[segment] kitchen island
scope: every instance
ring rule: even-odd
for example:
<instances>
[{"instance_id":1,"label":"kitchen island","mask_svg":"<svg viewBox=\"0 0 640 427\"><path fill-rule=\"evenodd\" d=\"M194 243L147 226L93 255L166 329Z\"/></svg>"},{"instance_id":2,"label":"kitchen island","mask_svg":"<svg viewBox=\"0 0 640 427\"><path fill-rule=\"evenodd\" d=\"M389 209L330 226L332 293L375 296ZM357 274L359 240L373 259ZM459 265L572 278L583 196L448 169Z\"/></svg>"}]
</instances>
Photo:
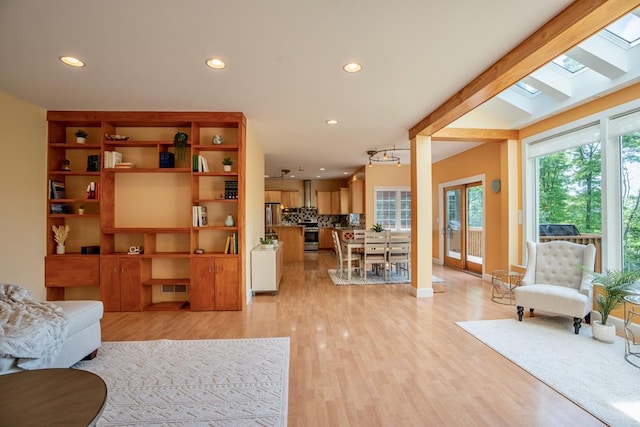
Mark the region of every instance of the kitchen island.
<instances>
[{"instance_id":1,"label":"kitchen island","mask_svg":"<svg viewBox=\"0 0 640 427\"><path fill-rule=\"evenodd\" d=\"M284 248L283 258L285 262L303 261L304 251L304 226L298 225L277 225L272 227L277 235L278 236L278 240L284 242Z\"/></svg>"}]
</instances>

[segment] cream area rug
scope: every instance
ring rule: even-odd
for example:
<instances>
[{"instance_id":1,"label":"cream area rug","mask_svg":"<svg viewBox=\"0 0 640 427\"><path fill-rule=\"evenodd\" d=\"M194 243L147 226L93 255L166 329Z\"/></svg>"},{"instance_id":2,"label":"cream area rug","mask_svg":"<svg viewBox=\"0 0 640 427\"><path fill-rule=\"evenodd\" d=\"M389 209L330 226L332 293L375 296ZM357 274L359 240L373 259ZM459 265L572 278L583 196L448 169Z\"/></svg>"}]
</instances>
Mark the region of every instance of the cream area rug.
<instances>
[{"instance_id":1,"label":"cream area rug","mask_svg":"<svg viewBox=\"0 0 640 427\"><path fill-rule=\"evenodd\" d=\"M373 271L367 271L367 277L366 284L363 277L358 274L352 274L351 281L347 280L346 272L341 279L336 269L329 269L328 272L329 276L334 284L338 286L347 285L372 285L395 284L411 283L407 276L398 274L394 272L389 272L389 276L386 280L384 276L375 274ZM432 283L441 283L445 281L435 276L432 276Z\"/></svg>"},{"instance_id":2,"label":"cream area rug","mask_svg":"<svg viewBox=\"0 0 640 427\"><path fill-rule=\"evenodd\" d=\"M107 385L108 391L106 406L97 426L136 426L143 425L166 426L287 426L289 352L289 337L279 338L174 341L166 340L139 342L104 342L93 360L79 362L74 367L92 372L102 377Z\"/></svg>"},{"instance_id":3,"label":"cream area rug","mask_svg":"<svg viewBox=\"0 0 640 427\"><path fill-rule=\"evenodd\" d=\"M472 335L607 424L613 426L640 426L640 370L625 360L624 338L617 337L614 344L604 344L592 338L590 325L583 325L578 336L573 333L572 319L560 317L524 318L522 322L512 319L458 322L457 324Z\"/></svg>"}]
</instances>

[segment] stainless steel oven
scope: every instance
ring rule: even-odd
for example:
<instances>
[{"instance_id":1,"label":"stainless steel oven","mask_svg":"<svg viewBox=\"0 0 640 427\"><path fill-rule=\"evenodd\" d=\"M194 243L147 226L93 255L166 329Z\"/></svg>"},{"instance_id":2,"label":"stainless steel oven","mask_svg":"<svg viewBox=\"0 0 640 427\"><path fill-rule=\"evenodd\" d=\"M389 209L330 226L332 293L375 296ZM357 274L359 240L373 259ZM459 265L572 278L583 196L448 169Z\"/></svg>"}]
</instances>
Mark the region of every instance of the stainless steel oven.
<instances>
[{"instance_id":1,"label":"stainless steel oven","mask_svg":"<svg viewBox=\"0 0 640 427\"><path fill-rule=\"evenodd\" d=\"M319 247L319 229L317 223L307 222L302 222L298 223L304 227L304 251L318 251Z\"/></svg>"}]
</instances>

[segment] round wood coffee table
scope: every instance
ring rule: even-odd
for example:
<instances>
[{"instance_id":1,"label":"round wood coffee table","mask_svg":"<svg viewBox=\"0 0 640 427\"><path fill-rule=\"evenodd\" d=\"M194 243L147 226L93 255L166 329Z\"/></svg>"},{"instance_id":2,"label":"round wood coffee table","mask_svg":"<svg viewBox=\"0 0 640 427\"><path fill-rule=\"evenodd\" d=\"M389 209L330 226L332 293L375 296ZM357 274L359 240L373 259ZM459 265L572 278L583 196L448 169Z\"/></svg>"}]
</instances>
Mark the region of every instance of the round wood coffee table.
<instances>
[{"instance_id":1,"label":"round wood coffee table","mask_svg":"<svg viewBox=\"0 0 640 427\"><path fill-rule=\"evenodd\" d=\"M49 425L72 426L93 426L104 409L107 393L107 388L102 378L92 373L76 369L39 369L19 372L0 376L0 418L2 425L15 426L38 426Z\"/></svg>"}]
</instances>

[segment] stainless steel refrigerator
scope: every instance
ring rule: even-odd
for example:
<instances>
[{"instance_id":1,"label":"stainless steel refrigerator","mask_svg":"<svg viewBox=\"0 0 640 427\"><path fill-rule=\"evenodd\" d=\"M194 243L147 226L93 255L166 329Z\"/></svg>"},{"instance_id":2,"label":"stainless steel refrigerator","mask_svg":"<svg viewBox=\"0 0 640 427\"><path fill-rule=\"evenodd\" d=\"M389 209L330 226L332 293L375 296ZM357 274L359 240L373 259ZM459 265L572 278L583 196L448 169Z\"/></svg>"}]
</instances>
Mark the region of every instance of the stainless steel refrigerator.
<instances>
[{"instance_id":1,"label":"stainless steel refrigerator","mask_svg":"<svg viewBox=\"0 0 640 427\"><path fill-rule=\"evenodd\" d=\"M280 203L265 203L265 236L272 236L277 234L273 228L274 225L280 225L281 221Z\"/></svg>"}]
</instances>

